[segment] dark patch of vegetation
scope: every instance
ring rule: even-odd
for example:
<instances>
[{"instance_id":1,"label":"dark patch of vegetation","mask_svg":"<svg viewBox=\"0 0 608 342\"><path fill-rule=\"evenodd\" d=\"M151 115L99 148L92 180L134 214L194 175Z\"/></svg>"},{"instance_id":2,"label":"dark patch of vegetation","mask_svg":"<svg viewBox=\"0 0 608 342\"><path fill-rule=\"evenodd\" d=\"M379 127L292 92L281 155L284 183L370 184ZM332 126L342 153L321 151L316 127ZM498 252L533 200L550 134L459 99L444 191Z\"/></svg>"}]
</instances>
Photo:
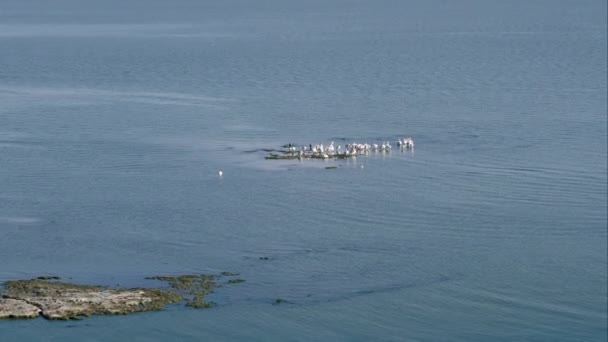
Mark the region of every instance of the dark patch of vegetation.
<instances>
[{"instance_id":1,"label":"dark patch of vegetation","mask_svg":"<svg viewBox=\"0 0 608 342\"><path fill-rule=\"evenodd\" d=\"M273 303L273 305L278 305L284 303L290 303L286 300L281 298L277 298Z\"/></svg>"},{"instance_id":2,"label":"dark patch of vegetation","mask_svg":"<svg viewBox=\"0 0 608 342\"><path fill-rule=\"evenodd\" d=\"M186 306L191 307L197 309L202 309L211 308L217 305L216 302L212 301L206 301L204 300L204 296L195 296L194 298L186 303Z\"/></svg>"},{"instance_id":3,"label":"dark patch of vegetation","mask_svg":"<svg viewBox=\"0 0 608 342\"><path fill-rule=\"evenodd\" d=\"M280 155L272 153L265 157L265 159L274 160L289 160L297 159L301 158L297 155Z\"/></svg>"},{"instance_id":4,"label":"dark patch of vegetation","mask_svg":"<svg viewBox=\"0 0 608 342\"><path fill-rule=\"evenodd\" d=\"M187 306L198 308L208 308L213 306L212 302L206 302L205 298L208 294L212 293L214 288L216 287L215 278L213 275L183 275L179 276L161 276L149 277L145 279L153 279L167 282L172 289L173 290L184 298Z\"/></svg>"},{"instance_id":5,"label":"dark patch of vegetation","mask_svg":"<svg viewBox=\"0 0 608 342\"><path fill-rule=\"evenodd\" d=\"M179 276L161 276L147 277L144 279L149 279L163 281L168 283L171 288L178 290L183 290L190 289L197 286L197 281L203 276L193 275L181 275Z\"/></svg>"}]
</instances>

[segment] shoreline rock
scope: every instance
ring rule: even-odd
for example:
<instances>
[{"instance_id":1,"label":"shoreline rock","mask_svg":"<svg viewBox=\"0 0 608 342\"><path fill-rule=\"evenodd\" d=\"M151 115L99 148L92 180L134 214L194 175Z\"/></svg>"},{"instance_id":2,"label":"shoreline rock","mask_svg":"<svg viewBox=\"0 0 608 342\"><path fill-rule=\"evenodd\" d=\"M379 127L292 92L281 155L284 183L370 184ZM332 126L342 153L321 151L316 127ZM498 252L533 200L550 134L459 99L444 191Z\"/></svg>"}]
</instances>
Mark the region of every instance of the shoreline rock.
<instances>
[{"instance_id":1,"label":"shoreline rock","mask_svg":"<svg viewBox=\"0 0 608 342\"><path fill-rule=\"evenodd\" d=\"M23 300L20 300L8 298L3 298L5 299L0 299L0 319L19 319L36 318L40 316L41 310L37 306L30 304Z\"/></svg>"},{"instance_id":2,"label":"shoreline rock","mask_svg":"<svg viewBox=\"0 0 608 342\"><path fill-rule=\"evenodd\" d=\"M95 315L122 315L139 312L163 310L167 305L184 301L186 306L196 308L207 308L215 306L215 302L206 300L206 296L212 292L216 286L215 275L184 275L180 276L158 276L146 278L165 282L170 286L166 288L151 287L147 288L140 288L118 289L102 286L76 284L58 281L58 277L41 277L33 279L5 281L4 290L0 290L0 319L20 319L42 317L53 320L61 320L78 319Z\"/></svg>"},{"instance_id":3,"label":"shoreline rock","mask_svg":"<svg viewBox=\"0 0 608 342\"><path fill-rule=\"evenodd\" d=\"M181 296L171 292L152 288L112 289L107 287L87 285L81 285L42 279L33 279L29 280L22 280L8 281L4 283L6 291L3 295L9 316L18 316L23 317L23 315L16 315L25 303L39 310L39 314L48 319L75 319L92 315L111 314L124 314L162 309L167 305L181 300Z\"/></svg>"}]
</instances>

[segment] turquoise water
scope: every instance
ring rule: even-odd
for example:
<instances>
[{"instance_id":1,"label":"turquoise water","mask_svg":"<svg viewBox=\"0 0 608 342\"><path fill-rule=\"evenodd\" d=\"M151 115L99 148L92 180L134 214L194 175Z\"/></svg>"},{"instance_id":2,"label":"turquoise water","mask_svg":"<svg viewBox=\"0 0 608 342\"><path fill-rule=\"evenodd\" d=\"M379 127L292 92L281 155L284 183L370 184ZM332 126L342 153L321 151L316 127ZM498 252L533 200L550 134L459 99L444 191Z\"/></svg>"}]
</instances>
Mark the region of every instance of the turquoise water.
<instances>
[{"instance_id":1,"label":"turquoise water","mask_svg":"<svg viewBox=\"0 0 608 342\"><path fill-rule=\"evenodd\" d=\"M598 1L286 1L56 1L9 1L0 2L0 281L55 273L76 282L146 286L145 276L164 274L240 272L246 283L219 289L213 296L219 307L204 311L171 306L167 311L66 322L0 321L0 341L139 341L176 339L198 341L605 341L607 337L607 129L606 1ZM416 151L377 154L346 161L268 161L255 149L295 144L392 141L411 135L416 141ZM271 305L279 297L291 303Z\"/></svg>"}]
</instances>

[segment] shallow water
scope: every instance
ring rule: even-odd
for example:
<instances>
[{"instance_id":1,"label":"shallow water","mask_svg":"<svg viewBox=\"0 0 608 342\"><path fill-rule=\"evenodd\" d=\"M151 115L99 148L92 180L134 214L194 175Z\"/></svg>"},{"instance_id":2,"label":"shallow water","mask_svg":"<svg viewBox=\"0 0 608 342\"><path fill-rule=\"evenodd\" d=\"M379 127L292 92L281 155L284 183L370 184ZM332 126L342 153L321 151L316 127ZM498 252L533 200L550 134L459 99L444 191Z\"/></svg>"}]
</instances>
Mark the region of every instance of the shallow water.
<instances>
[{"instance_id":1,"label":"shallow water","mask_svg":"<svg viewBox=\"0 0 608 342\"><path fill-rule=\"evenodd\" d=\"M175 336L180 340L419 341L456 340L605 341L607 328L606 3L601 1L532 2L354 1L311 2L181 1L86 2L63 0L57 2L3 1L0 10L0 281L54 273L80 282L145 286L144 276L160 274L239 272L246 282L214 293L218 307L207 311L173 307L164 312L66 322L0 321L0 340L166 340ZM414 136L416 152L392 151L344 161L267 161L257 148L275 148L289 142L298 144L394 141L401 136ZM291 303L271 305L279 297Z\"/></svg>"}]
</instances>

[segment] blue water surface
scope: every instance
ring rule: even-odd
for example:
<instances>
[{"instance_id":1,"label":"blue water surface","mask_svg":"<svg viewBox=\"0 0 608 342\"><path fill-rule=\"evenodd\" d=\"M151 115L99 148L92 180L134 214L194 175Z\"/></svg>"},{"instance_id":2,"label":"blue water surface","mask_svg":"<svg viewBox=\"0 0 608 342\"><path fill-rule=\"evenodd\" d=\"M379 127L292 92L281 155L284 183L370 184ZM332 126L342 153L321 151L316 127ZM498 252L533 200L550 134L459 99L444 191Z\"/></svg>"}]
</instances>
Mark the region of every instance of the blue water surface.
<instances>
[{"instance_id":1,"label":"blue water surface","mask_svg":"<svg viewBox=\"0 0 608 342\"><path fill-rule=\"evenodd\" d=\"M37 320L0 321L0 341L509 341L603 341L607 340L607 30L605 1L479 1L389 1L180 0L82 1L2 0L0 10L0 281L54 274L74 282L146 287L150 275L237 272L247 282L218 289L212 296L219 306L205 311L171 306L166 311L61 322ZM414 137L416 150L372 154L351 160L265 161L262 148L276 148L286 143L303 144L395 141L404 136ZM288 303L271 305L279 297Z\"/></svg>"}]
</instances>

